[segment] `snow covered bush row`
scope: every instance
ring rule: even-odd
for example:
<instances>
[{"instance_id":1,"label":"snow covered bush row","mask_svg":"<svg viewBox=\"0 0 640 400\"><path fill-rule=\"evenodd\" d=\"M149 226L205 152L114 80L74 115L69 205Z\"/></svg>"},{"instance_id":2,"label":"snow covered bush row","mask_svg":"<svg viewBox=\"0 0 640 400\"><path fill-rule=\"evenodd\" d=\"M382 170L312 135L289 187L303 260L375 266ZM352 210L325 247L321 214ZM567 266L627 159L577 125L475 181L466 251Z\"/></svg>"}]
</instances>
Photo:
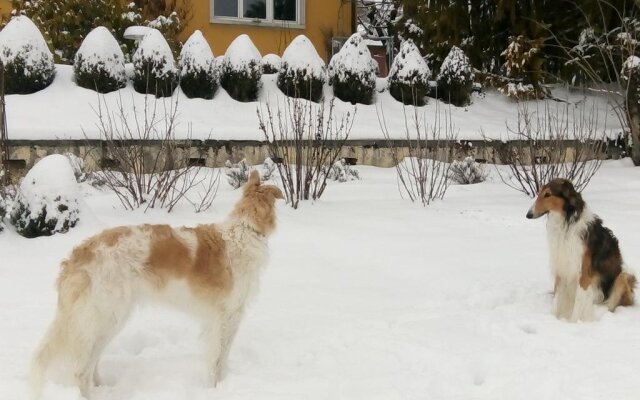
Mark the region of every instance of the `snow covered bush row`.
<instances>
[{"instance_id":1,"label":"snow covered bush row","mask_svg":"<svg viewBox=\"0 0 640 400\"><path fill-rule=\"evenodd\" d=\"M326 67L324 61L321 59L311 41L305 35L299 35L292 41L283 53L277 84L281 91L290 97L307 99L316 102L320 101L322 97L324 84L326 79Z\"/></svg>"},{"instance_id":2,"label":"snow covered bush row","mask_svg":"<svg viewBox=\"0 0 640 400\"><path fill-rule=\"evenodd\" d=\"M20 185L10 216L11 223L20 235L29 238L67 232L71 228L75 226L79 219L79 209L77 184L72 167L66 157L62 155L50 155L39 161L27 174Z\"/></svg>"},{"instance_id":3,"label":"snow covered bush row","mask_svg":"<svg viewBox=\"0 0 640 400\"><path fill-rule=\"evenodd\" d=\"M371 104L376 84L377 63L373 59L370 52L365 43L361 34L355 32L347 41L337 54L334 55L329 64L329 82L333 87L334 95L341 100L347 102L354 104L358 103L367 104Z\"/></svg>"},{"instance_id":4,"label":"snow covered bush row","mask_svg":"<svg viewBox=\"0 0 640 400\"><path fill-rule=\"evenodd\" d=\"M5 64L5 94L29 94L46 88L53 80L55 76L55 68L53 56L48 47L43 36L33 22L27 16L18 16L11 20L0 33L0 60Z\"/></svg>"},{"instance_id":5,"label":"snow covered bush row","mask_svg":"<svg viewBox=\"0 0 640 400\"><path fill-rule=\"evenodd\" d=\"M389 90L390 94L398 101L402 102L407 105L414 105L421 106L425 104L425 99L429 92L429 79L431 72L426 62L421 55L419 50L411 40L407 40L402 43L399 52L395 58L390 69L388 80Z\"/></svg>"}]
</instances>

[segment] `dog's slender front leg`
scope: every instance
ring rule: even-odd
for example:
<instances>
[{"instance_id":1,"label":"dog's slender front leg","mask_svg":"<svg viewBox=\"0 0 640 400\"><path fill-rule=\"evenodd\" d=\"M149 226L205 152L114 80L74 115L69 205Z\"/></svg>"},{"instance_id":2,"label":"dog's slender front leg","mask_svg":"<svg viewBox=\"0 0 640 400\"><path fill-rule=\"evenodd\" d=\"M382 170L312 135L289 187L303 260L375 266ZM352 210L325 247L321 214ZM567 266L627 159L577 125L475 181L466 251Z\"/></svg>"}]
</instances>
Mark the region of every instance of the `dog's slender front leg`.
<instances>
[{"instance_id":1,"label":"dog's slender front leg","mask_svg":"<svg viewBox=\"0 0 640 400\"><path fill-rule=\"evenodd\" d=\"M217 367L219 381L223 379L226 376L228 359L231 347L239 326L243 313L243 309L241 309L233 312L228 315L223 325L222 336L222 348Z\"/></svg>"}]
</instances>

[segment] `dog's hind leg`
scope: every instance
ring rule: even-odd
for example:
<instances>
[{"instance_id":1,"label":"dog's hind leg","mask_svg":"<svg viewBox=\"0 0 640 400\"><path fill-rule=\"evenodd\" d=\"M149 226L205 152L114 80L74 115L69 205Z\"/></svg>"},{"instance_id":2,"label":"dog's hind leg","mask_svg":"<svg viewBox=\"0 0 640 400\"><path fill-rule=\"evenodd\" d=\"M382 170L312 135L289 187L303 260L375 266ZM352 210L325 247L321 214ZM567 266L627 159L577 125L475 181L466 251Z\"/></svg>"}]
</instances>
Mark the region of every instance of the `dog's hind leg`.
<instances>
[{"instance_id":1,"label":"dog's hind leg","mask_svg":"<svg viewBox=\"0 0 640 400\"><path fill-rule=\"evenodd\" d=\"M629 306L634 304L634 289L636 284L636 280L635 276L626 272L622 272L617 276L615 280L609 296L605 303L610 311L614 311L617 306Z\"/></svg>"},{"instance_id":2,"label":"dog's hind leg","mask_svg":"<svg viewBox=\"0 0 640 400\"><path fill-rule=\"evenodd\" d=\"M29 384L30 397L35 400L40 398L44 382L45 376L51 362L58 357L66 345L66 323L62 314L58 311L52 323L37 350L30 367Z\"/></svg>"}]
</instances>

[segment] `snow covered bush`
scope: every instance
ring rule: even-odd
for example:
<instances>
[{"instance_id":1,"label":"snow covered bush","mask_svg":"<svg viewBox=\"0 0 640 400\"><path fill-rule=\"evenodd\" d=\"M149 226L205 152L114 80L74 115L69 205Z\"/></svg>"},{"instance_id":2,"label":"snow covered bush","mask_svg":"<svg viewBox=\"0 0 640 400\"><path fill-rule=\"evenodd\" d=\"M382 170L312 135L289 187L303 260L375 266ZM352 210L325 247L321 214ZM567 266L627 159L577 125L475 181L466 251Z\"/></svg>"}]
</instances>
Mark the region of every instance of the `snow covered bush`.
<instances>
[{"instance_id":1,"label":"snow covered bush","mask_svg":"<svg viewBox=\"0 0 640 400\"><path fill-rule=\"evenodd\" d=\"M209 45L200 31L196 30L189 38L184 45L181 51L179 59L180 83L180 87L187 97L192 98L212 99L217 88L217 80L215 64L215 58Z\"/></svg>"},{"instance_id":2,"label":"snow covered bush","mask_svg":"<svg viewBox=\"0 0 640 400\"><path fill-rule=\"evenodd\" d=\"M262 75L261 62L262 57L248 35L242 34L235 39L229 46L220 67L220 84L228 93L232 98L238 101L245 102L256 101L261 87L261 79Z\"/></svg>"},{"instance_id":3,"label":"snow covered bush","mask_svg":"<svg viewBox=\"0 0 640 400\"><path fill-rule=\"evenodd\" d=\"M255 169L248 165L245 159L243 159L237 163L232 163L229 159L225 163L225 172L229 185L236 189L242 187L247 181L252 170ZM276 167L275 163L270 158L266 158L262 166L262 170L260 174L262 183L263 182L270 180L274 171L275 171Z\"/></svg>"},{"instance_id":4,"label":"snow covered bush","mask_svg":"<svg viewBox=\"0 0 640 400\"><path fill-rule=\"evenodd\" d=\"M421 106L425 104L425 99L429 91L429 79L431 72L426 62L421 55L419 50L411 40L405 40L402 44L399 52L393 61L389 74L388 81L390 94L397 100L402 102L407 105L414 105Z\"/></svg>"},{"instance_id":5,"label":"snow covered bush","mask_svg":"<svg viewBox=\"0 0 640 400\"><path fill-rule=\"evenodd\" d=\"M324 61L321 59L311 41L305 35L298 35L290 44L286 49L283 54L281 66L278 76L277 85L283 93L291 97L301 98L317 102L322 98L324 85L326 78L326 67Z\"/></svg>"},{"instance_id":6,"label":"snow covered bush","mask_svg":"<svg viewBox=\"0 0 640 400\"><path fill-rule=\"evenodd\" d=\"M281 67L282 59L278 55L274 54L267 54L262 58L261 62L262 70L263 74L274 74L279 72Z\"/></svg>"},{"instance_id":7,"label":"snow covered bush","mask_svg":"<svg viewBox=\"0 0 640 400\"><path fill-rule=\"evenodd\" d=\"M67 158L62 155L50 155L39 161L27 174L20 185L10 216L11 223L19 234L27 238L31 238L67 232L71 228L75 226L78 220L79 208L78 202L77 183L71 166Z\"/></svg>"},{"instance_id":8,"label":"snow covered bush","mask_svg":"<svg viewBox=\"0 0 640 400\"><path fill-rule=\"evenodd\" d=\"M41 33L32 21L27 16L19 16L12 19L0 33L0 58L5 66L5 94L26 94L36 92L49 86L55 77L55 67L53 57Z\"/></svg>"},{"instance_id":9,"label":"snow covered bush","mask_svg":"<svg viewBox=\"0 0 640 400\"><path fill-rule=\"evenodd\" d=\"M471 94L473 86L474 74L473 69L468 58L460 48L453 46L441 66L440 71L436 79L437 83L438 96L455 106L465 106L471 103Z\"/></svg>"},{"instance_id":10,"label":"snow covered bush","mask_svg":"<svg viewBox=\"0 0 640 400\"><path fill-rule=\"evenodd\" d=\"M541 87L543 71L542 66L544 62L544 58L542 55L543 39L531 40L521 34L517 36L509 38L509 45L500 55L506 59L502 66L505 76L511 80L503 86L499 88L500 92L512 99L517 100L541 99L545 97L545 90Z\"/></svg>"},{"instance_id":11,"label":"snow covered bush","mask_svg":"<svg viewBox=\"0 0 640 400\"><path fill-rule=\"evenodd\" d=\"M329 83L333 86L334 95L343 101L353 103L371 104L376 84L377 63L373 59L362 37L359 33L354 33L347 41L337 54L334 55L329 64Z\"/></svg>"},{"instance_id":12,"label":"snow covered bush","mask_svg":"<svg viewBox=\"0 0 640 400\"><path fill-rule=\"evenodd\" d=\"M359 174L357 170L351 167L351 165L347 164L344 158L335 162L328 171L328 179L334 181L342 183L355 180L360 180Z\"/></svg>"},{"instance_id":13,"label":"snow covered bush","mask_svg":"<svg viewBox=\"0 0 640 400\"><path fill-rule=\"evenodd\" d=\"M91 31L84 40L74 58L74 74L76 83L80 86L89 89L95 90L100 93L106 93L117 90L126 86L125 62L123 53L118 43L106 27L100 26Z\"/></svg>"},{"instance_id":14,"label":"snow covered bush","mask_svg":"<svg viewBox=\"0 0 640 400\"><path fill-rule=\"evenodd\" d=\"M134 75L133 80L134 89L140 93L147 93L156 95L158 97L164 97L171 96L177 85L177 71L172 52L167 42L158 30L152 29L143 38L133 56Z\"/></svg>"},{"instance_id":15,"label":"snow covered bush","mask_svg":"<svg viewBox=\"0 0 640 400\"><path fill-rule=\"evenodd\" d=\"M474 157L465 157L463 161L456 160L451 164L450 171L451 178L455 183L462 184L473 184L485 181L487 174L484 165L481 164L475 161Z\"/></svg>"},{"instance_id":16,"label":"snow covered bush","mask_svg":"<svg viewBox=\"0 0 640 400\"><path fill-rule=\"evenodd\" d=\"M242 187L248 180L251 169L249 165L247 164L245 159L243 159L237 163L232 163L229 159L225 163L225 173L227 176L227 180L230 186L231 186L235 189Z\"/></svg>"}]
</instances>

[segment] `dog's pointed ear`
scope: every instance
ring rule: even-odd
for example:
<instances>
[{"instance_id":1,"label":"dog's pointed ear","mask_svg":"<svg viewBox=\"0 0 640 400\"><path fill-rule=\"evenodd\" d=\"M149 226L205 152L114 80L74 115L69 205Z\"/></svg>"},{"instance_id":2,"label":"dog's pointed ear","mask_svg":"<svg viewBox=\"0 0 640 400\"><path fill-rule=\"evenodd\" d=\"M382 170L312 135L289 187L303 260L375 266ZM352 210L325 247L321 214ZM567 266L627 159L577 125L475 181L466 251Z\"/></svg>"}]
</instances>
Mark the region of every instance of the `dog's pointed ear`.
<instances>
[{"instance_id":1,"label":"dog's pointed ear","mask_svg":"<svg viewBox=\"0 0 640 400\"><path fill-rule=\"evenodd\" d=\"M267 186L266 189L271 194L272 194L275 199L283 199L285 198L283 192L276 186Z\"/></svg>"},{"instance_id":2,"label":"dog's pointed ear","mask_svg":"<svg viewBox=\"0 0 640 400\"><path fill-rule=\"evenodd\" d=\"M247 182L247 186L259 186L261 181L260 180L260 176L258 171L257 170L253 170L250 174L249 178Z\"/></svg>"}]
</instances>

